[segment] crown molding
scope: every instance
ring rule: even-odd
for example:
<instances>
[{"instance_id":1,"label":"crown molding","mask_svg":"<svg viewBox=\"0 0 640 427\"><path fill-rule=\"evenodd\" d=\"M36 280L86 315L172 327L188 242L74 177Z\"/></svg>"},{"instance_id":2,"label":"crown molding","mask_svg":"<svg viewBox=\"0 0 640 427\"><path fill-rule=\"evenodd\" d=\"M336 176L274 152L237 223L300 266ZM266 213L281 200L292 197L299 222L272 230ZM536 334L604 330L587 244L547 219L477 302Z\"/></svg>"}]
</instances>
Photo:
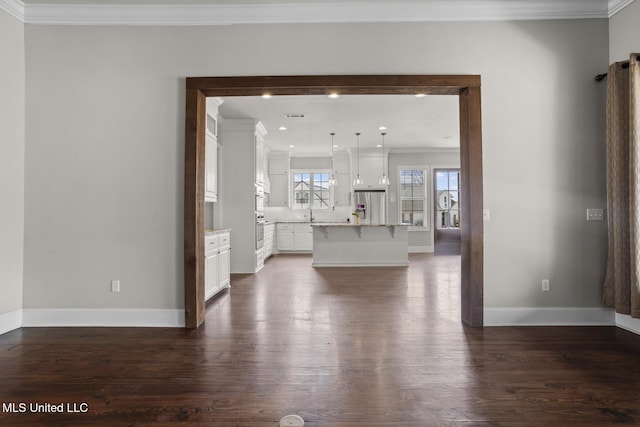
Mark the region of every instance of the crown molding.
<instances>
[{"instance_id":1,"label":"crown molding","mask_svg":"<svg viewBox=\"0 0 640 427\"><path fill-rule=\"evenodd\" d=\"M0 10L3 10L12 16L23 22L25 21L24 16L25 18L25 5L22 1L16 0L0 0Z\"/></svg>"},{"instance_id":2,"label":"crown molding","mask_svg":"<svg viewBox=\"0 0 640 427\"><path fill-rule=\"evenodd\" d=\"M630 4L635 0L609 0L608 3L608 17L611 17L623 9Z\"/></svg>"},{"instance_id":3,"label":"crown molding","mask_svg":"<svg viewBox=\"0 0 640 427\"><path fill-rule=\"evenodd\" d=\"M26 4L19 0L0 0L0 8L25 23L47 25L193 25L269 24L296 23L418 22L459 22L609 18L635 0L521 0L515 1L493 0L441 0L426 2L357 2L258 4L193 4L189 5L159 4L134 5L128 4L96 4Z\"/></svg>"}]
</instances>

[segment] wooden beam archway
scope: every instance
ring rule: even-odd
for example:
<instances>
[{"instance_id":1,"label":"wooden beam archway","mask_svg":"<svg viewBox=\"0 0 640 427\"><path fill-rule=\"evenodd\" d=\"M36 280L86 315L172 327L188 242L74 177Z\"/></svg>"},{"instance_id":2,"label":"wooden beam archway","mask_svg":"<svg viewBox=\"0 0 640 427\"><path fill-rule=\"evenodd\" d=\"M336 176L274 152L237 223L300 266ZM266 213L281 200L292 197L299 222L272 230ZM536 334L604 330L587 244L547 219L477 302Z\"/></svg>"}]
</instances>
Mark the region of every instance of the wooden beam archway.
<instances>
[{"instance_id":1,"label":"wooden beam archway","mask_svg":"<svg viewBox=\"0 0 640 427\"><path fill-rule=\"evenodd\" d=\"M195 328L204 322L205 305L204 292L204 202L206 97L259 96L268 93L272 95L327 95L333 91L344 95L381 94L405 94L458 95L460 112L461 233L461 320L466 326L483 327L483 222L482 147L480 75L337 75L332 76L268 76L246 77L199 77L186 79L184 217L184 263L185 327Z\"/></svg>"}]
</instances>

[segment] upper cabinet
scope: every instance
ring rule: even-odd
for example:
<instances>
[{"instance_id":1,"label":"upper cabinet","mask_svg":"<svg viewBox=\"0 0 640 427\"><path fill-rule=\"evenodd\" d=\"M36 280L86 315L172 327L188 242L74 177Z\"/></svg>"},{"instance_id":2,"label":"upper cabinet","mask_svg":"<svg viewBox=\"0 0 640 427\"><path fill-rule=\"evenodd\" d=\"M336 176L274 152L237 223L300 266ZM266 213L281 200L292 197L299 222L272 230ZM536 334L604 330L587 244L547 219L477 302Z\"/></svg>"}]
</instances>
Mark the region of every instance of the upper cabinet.
<instances>
[{"instance_id":1,"label":"upper cabinet","mask_svg":"<svg viewBox=\"0 0 640 427\"><path fill-rule=\"evenodd\" d=\"M218 115L219 107L222 104L223 100L219 98L207 98L207 115L206 128L205 151L205 202L218 202L218 197L218 125L219 119Z\"/></svg>"},{"instance_id":2,"label":"upper cabinet","mask_svg":"<svg viewBox=\"0 0 640 427\"><path fill-rule=\"evenodd\" d=\"M206 134L205 151L205 202L218 202L218 179L217 175L218 171L217 164L218 152L217 140L212 133L207 130Z\"/></svg>"},{"instance_id":3,"label":"upper cabinet","mask_svg":"<svg viewBox=\"0 0 640 427\"><path fill-rule=\"evenodd\" d=\"M355 179L358 173L358 162L359 164L359 174L364 186L378 186L383 172L388 176L388 152L382 153L381 150L361 150L360 151L359 162L356 154L354 152L351 159L352 171L352 179Z\"/></svg>"},{"instance_id":4,"label":"upper cabinet","mask_svg":"<svg viewBox=\"0 0 640 427\"><path fill-rule=\"evenodd\" d=\"M267 132L261 122L257 122L255 126L255 131L254 135L255 143L255 154L256 184L264 187L265 181L268 180L267 173L265 170L265 162L266 152L264 144L264 137Z\"/></svg>"},{"instance_id":5,"label":"upper cabinet","mask_svg":"<svg viewBox=\"0 0 640 427\"><path fill-rule=\"evenodd\" d=\"M268 175L270 182L270 188L269 207L287 207L289 204L289 179L290 157L289 153L280 152L278 153L272 153L269 155L268 168Z\"/></svg>"},{"instance_id":6,"label":"upper cabinet","mask_svg":"<svg viewBox=\"0 0 640 427\"><path fill-rule=\"evenodd\" d=\"M337 184L334 188L334 206L350 206L351 202L350 194L351 190L351 184L352 180L350 176L350 160L348 152L345 151L334 154L333 161L334 172Z\"/></svg>"}]
</instances>

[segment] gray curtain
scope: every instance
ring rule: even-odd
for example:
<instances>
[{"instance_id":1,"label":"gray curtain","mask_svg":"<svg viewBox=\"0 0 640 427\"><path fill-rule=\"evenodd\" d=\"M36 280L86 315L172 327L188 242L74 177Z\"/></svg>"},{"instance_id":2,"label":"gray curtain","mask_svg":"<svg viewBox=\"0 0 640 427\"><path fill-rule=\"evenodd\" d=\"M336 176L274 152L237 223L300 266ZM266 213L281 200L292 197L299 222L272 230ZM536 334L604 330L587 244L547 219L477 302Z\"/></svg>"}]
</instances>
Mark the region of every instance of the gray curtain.
<instances>
[{"instance_id":1,"label":"gray curtain","mask_svg":"<svg viewBox=\"0 0 640 427\"><path fill-rule=\"evenodd\" d=\"M603 295L603 305L615 308L616 312L640 318L640 167L640 64L637 59L639 54L632 54L627 65L621 62L610 65L607 78L607 119L606 144L607 164L608 256Z\"/></svg>"}]
</instances>

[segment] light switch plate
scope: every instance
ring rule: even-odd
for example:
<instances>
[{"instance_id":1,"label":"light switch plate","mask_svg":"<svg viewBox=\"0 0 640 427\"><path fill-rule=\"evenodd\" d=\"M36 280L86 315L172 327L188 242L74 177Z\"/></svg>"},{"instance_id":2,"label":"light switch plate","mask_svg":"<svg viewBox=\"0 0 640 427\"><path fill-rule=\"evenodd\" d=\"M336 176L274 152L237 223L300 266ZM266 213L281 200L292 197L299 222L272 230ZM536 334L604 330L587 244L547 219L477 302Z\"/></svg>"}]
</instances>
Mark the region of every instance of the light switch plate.
<instances>
[{"instance_id":1,"label":"light switch plate","mask_svg":"<svg viewBox=\"0 0 640 427\"><path fill-rule=\"evenodd\" d=\"M490 221L490 210L488 209L484 209L483 212L483 221Z\"/></svg>"},{"instance_id":2,"label":"light switch plate","mask_svg":"<svg viewBox=\"0 0 640 427\"><path fill-rule=\"evenodd\" d=\"M587 221L603 221L604 219L604 210L602 209L587 209Z\"/></svg>"}]
</instances>

